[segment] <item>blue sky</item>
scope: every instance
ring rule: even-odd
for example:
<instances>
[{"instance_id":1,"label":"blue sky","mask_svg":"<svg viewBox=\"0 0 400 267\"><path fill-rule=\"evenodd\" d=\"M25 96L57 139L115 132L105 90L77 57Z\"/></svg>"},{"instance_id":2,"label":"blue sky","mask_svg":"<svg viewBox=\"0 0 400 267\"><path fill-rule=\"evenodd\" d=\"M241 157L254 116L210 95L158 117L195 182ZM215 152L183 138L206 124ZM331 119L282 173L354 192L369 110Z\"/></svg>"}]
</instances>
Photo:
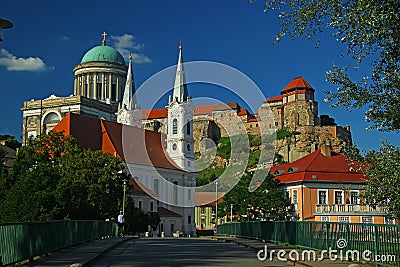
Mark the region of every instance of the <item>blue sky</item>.
<instances>
[{"instance_id":1,"label":"blue sky","mask_svg":"<svg viewBox=\"0 0 400 267\"><path fill-rule=\"evenodd\" d=\"M319 47L315 49L315 42L302 39L292 40L285 38L277 45L273 45L274 37L279 30L279 23L274 15L263 13L264 5L262 0L252 4L245 0L165 1L61 1L56 2L47 0L29 1L15 0L2 3L0 17L12 21L15 28L3 30L3 41L0 45L0 74L2 101L0 108L0 134L10 134L20 138L22 125L22 114L20 110L25 100L45 98L52 94L59 96L67 96L73 93L73 69L80 61L85 52L94 46L100 45L103 31L107 32L108 44L126 53L132 49L134 53L134 73L137 87L157 72L176 63L178 54L179 39L183 40L184 61L214 61L234 67L248 76L261 90L265 97L276 96L295 77L302 75L316 90L316 99L319 103L319 114L329 114L340 125L350 125L355 143L361 148L367 150L378 148L381 139L385 138L395 145L400 145L397 133L383 133L373 130L366 132L366 127L371 126L365 122L363 110L349 112L339 108L332 109L323 100L326 96L323 90L335 90L325 81L325 71L329 70L333 63L347 63L341 56L346 49L327 34L321 36ZM189 87L190 93L195 96L206 96L228 102L237 100L223 90L208 86L194 85ZM145 103L142 98L142 108L149 108Z\"/></svg>"}]
</instances>

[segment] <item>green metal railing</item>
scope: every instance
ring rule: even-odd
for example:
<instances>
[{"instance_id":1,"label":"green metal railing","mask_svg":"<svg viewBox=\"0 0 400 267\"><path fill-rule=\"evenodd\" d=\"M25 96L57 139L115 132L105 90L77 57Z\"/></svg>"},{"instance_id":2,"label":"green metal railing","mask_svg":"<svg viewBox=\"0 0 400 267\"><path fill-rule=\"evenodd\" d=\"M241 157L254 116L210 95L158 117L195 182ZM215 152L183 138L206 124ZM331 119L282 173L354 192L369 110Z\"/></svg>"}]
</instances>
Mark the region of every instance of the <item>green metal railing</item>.
<instances>
[{"instance_id":1,"label":"green metal railing","mask_svg":"<svg viewBox=\"0 0 400 267\"><path fill-rule=\"evenodd\" d=\"M250 222L232 223L228 223L217 226L217 235L224 235L255 239L262 240L268 242L277 242L296 246L302 248L309 248L317 250L327 250L329 249L347 252L356 250L361 253L368 250L372 253L370 258L374 260L376 255L380 258L383 254L386 258L391 257L384 265L392 266L393 265L400 266L400 225L367 224L345 223L321 222L305 222L285 221L271 222L249 221Z\"/></svg>"},{"instance_id":2,"label":"green metal railing","mask_svg":"<svg viewBox=\"0 0 400 267\"><path fill-rule=\"evenodd\" d=\"M55 222L16 223L0 224L0 264L10 264L35 257L44 255L50 252L76 244L110 236L115 236L117 229L116 224L112 222L98 221L57 221Z\"/></svg>"}]
</instances>

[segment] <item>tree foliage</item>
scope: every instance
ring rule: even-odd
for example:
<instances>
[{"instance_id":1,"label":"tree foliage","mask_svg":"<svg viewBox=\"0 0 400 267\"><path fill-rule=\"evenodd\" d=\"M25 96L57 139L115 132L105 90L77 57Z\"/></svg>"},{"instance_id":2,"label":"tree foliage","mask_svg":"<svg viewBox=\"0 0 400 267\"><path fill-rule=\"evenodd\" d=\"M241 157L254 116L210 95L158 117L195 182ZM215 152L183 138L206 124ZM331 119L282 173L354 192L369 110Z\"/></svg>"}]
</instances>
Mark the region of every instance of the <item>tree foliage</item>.
<instances>
[{"instance_id":1,"label":"tree foliage","mask_svg":"<svg viewBox=\"0 0 400 267\"><path fill-rule=\"evenodd\" d=\"M7 178L3 180L7 188L4 192L4 198L0 205L0 221L6 222L13 221L38 221L68 219L103 219L115 217L120 209L122 194L123 164L121 160L109 154L105 154L100 151L83 150L72 136L65 137L62 133L55 132L41 138L34 140L27 146L21 148L17 156L14 166Z\"/></svg>"},{"instance_id":2,"label":"tree foliage","mask_svg":"<svg viewBox=\"0 0 400 267\"><path fill-rule=\"evenodd\" d=\"M367 203L383 207L387 209L390 217L394 219L400 219L400 194L399 196L400 188L400 148L393 146L384 141L379 151L370 151L364 156L360 155L355 147L347 152L348 156L359 164L354 166L364 172L368 183L365 189L364 197Z\"/></svg>"},{"instance_id":3,"label":"tree foliage","mask_svg":"<svg viewBox=\"0 0 400 267\"><path fill-rule=\"evenodd\" d=\"M398 105L400 98L400 27L399 19L400 15L400 2L396 0L380 1L363 0L357 1L342 0L266 0L265 12L276 12L281 21L281 29L276 38L278 43L284 35L289 35L292 39L298 36L313 39L320 33L324 31L330 32L338 42L347 46L347 52L345 56L351 57L353 64L344 66L333 65L333 69L328 71L326 75L329 82L337 86L337 91L328 91L328 100L333 101L332 106L343 106L349 108L355 108L368 107L366 114L367 119L373 126L380 130L389 131L400 129L400 112ZM359 80L354 80L349 76L361 66L363 62L367 67L371 66L371 72L366 74Z\"/></svg>"},{"instance_id":4,"label":"tree foliage","mask_svg":"<svg viewBox=\"0 0 400 267\"><path fill-rule=\"evenodd\" d=\"M5 134L6 135L0 135L0 141L5 141L7 146L15 150L20 147L21 147L21 143L18 142L14 136L9 135Z\"/></svg>"},{"instance_id":5,"label":"tree foliage","mask_svg":"<svg viewBox=\"0 0 400 267\"><path fill-rule=\"evenodd\" d=\"M229 213L232 203L233 207L234 221L241 220L241 221L254 220L265 220L269 221L276 220L285 220L291 218L292 214L292 208L289 200L285 198L285 194L283 186L275 179L270 174L255 192L249 192L249 185L253 175L249 173L242 177L238 184L228 193L224 197L224 202L220 205L218 217L222 217Z\"/></svg>"}]
</instances>

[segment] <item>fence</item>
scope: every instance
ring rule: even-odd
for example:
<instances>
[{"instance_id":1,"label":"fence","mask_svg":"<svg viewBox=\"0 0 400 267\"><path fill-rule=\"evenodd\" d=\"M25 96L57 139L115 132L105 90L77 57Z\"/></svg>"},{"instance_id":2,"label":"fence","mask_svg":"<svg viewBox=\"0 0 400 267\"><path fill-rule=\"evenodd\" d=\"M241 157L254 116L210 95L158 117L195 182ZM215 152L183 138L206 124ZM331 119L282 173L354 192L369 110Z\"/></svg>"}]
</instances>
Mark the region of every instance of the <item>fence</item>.
<instances>
[{"instance_id":1,"label":"fence","mask_svg":"<svg viewBox=\"0 0 400 267\"><path fill-rule=\"evenodd\" d=\"M291 221L269 222L249 221L251 222L232 223L228 223L217 226L217 235L227 235L254 239L263 240L269 242L278 242L296 246L302 248L309 248L319 250L327 250L330 248L333 250L357 251L361 253L365 251L373 252L369 258L374 259L381 258L383 254L386 257L391 257L389 263L398 266L400 265L400 225L365 224L347 223L319 222L297 222Z\"/></svg>"},{"instance_id":2,"label":"fence","mask_svg":"<svg viewBox=\"0 0 400 267\"><path fill-rule=\"evenodd\" d=\"M76 244L109 236L115 236L117 229L116 223L101 221L57 221L55 222L16 223L0 224L0 266L5 263L5 265L32 258L38 256L44 255L50 252Z\"/></svg>"}]
</instances>

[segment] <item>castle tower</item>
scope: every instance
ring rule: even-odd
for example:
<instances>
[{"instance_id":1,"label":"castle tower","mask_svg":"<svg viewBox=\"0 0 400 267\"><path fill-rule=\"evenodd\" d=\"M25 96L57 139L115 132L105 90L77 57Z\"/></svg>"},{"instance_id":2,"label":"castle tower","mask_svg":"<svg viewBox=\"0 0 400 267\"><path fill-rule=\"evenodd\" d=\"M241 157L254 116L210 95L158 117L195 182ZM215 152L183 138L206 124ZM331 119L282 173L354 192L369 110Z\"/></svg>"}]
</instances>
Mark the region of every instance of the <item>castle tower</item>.
<instances>
[{"instance_id":1,"label":"castle tower","mask_svg":"<svg viewBox=\"0 0 400 267\"><path fill-rule=\"evenodd\" d=\"M175 162L178 166L187 171L194 171L194 155L193 122L193 118L194 106L191 99L188 97L188 93L184 68L182 54L182 42L179 47L179 55L174 86L173 95L169 98L168 111L167 148L167 152L169 155Z\"/></svg>"},{"instance_id":2,"label":"castle tower","mask_svg":"<svg viewBox=\"0 0 400 267\"><path fill-rule=\"evenodd\" d=\"M141 127L141 113L138 106L136 98L134 80L132 68L132 54L130 54L129 59L129 65L127 74L126 83L121 104L119 105L117 115L117 122L123 124L132 126Z\"/></svg>"},{"instance_id":3,"label":"castle tower","mask_svg":"<svg viewBox=\"0 0 400 267\"><path fill-rule=\"evenodd\" d=\"M314 93L315 91L312 87L304 78L300 76L293 79L286 87L282 89L280 96L268 98L265 102L274 114L275 120L275 129L285 129L291 131L299 130L300 127L312 127L320 125L318 114L318 104L314 99Z\"/></svg>"}]
</instances>

